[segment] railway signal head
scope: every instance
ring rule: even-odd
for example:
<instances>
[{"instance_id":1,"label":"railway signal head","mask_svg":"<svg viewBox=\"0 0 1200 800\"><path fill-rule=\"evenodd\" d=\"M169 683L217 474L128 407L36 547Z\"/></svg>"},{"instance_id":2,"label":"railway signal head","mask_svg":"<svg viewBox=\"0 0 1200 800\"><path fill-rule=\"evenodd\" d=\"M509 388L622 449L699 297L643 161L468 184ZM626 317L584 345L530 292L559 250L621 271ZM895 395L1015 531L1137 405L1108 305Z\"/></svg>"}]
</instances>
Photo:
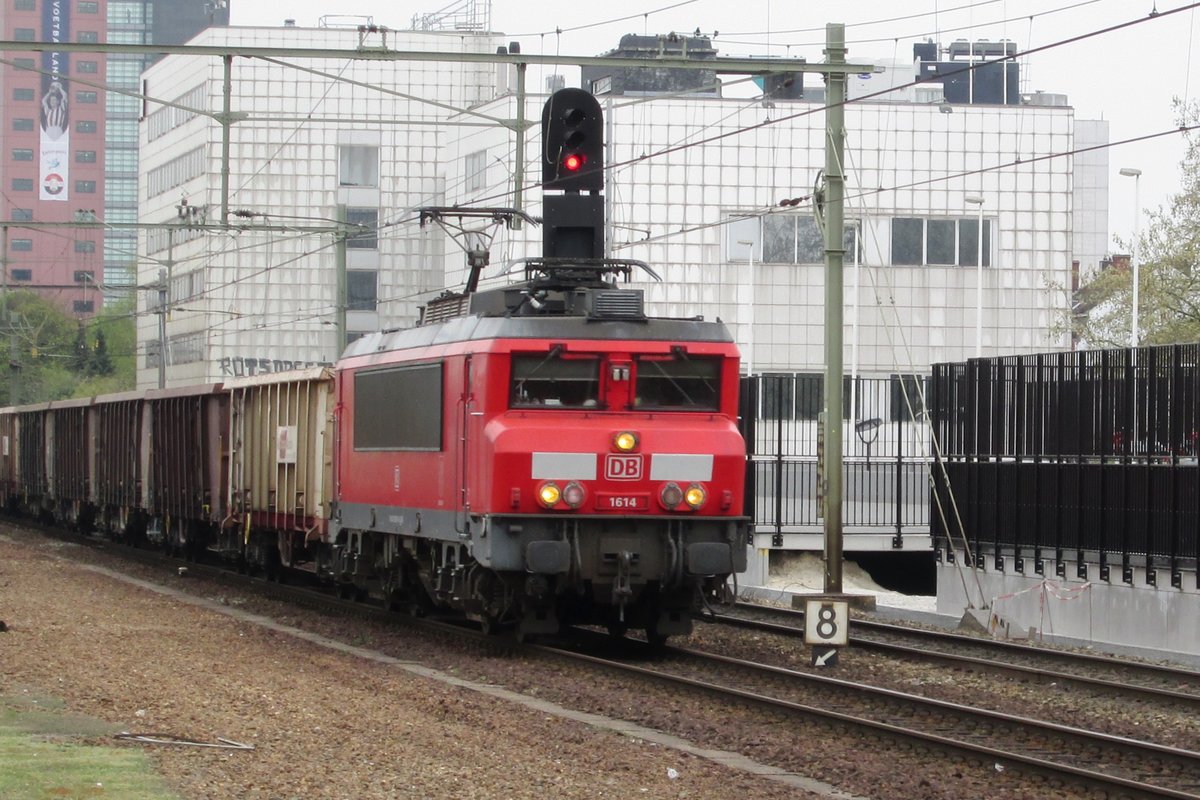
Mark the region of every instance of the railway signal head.
<instances>
[{"instance_id":1,"label":"railway signal head","mask_svg":"<svg viewBox=\"0 0 1200 800\"><path fill-rule=\"evenodd\" d=\"M554 93L544 105L542 117L542 178L543 188L570 191L601 191L603 187L604 161L602 112L599 103L592 94L580 88L567 88Z\"/></svg>"}]
</instances>

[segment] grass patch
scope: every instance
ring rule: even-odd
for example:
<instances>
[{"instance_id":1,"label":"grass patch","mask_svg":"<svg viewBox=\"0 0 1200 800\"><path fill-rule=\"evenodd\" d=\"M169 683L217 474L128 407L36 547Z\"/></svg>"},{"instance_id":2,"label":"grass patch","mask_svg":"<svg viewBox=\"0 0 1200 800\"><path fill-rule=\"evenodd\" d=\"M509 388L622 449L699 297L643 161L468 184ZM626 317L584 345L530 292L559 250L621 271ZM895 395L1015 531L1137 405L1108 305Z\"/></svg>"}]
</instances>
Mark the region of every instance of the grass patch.
<instances>
[{"instance_id":1,"label":"grass patch","mask_svg":"<svg viewBox=\"0 0 1200 800\"><path fill-rule=\"evenodd\" d=\"M60 703L52 698L22 694L0 696L0 798L21 798L29 800L77 800L101 798L119 798L123 800L173 800L176 796L167 789L145 753L129 747L109 747L83 743L88 739L110 735L118 731L117 727L97 719L62 712Z\"/></svg>"}]
</instances>

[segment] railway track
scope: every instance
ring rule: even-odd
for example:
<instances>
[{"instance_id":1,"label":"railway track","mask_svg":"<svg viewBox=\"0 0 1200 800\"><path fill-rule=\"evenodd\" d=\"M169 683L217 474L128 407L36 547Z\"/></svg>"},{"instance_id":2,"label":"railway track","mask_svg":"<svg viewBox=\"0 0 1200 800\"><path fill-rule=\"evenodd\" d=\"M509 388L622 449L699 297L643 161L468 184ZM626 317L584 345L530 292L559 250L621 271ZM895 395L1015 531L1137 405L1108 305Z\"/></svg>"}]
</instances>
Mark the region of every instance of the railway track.
<instances>
[{"instance_id":1,"label":"railway track","mask_svg":"<svg viewBox=\"0 0 1200 800\"><path fill-rule=\"evenodd\" d=\"M957 633L916 628L856 618L851 624L850 645L855 648L877 652L886 656L933 663L1049 685L1073 685L1125 699L1134 698L1200 709L1200 673L1177 667L1141 662L1089 653L1059 650L1012 642L987 639ZM712 618L715 623L800 638L803 633L803 612L738 603L734 613L717 614Z\"/></svg>"},{"instance_id":2,"label":"railway track","mask_svg":"<svg viewBox=\"0 0 1200 800\"><path fill-rule=\"evenodd\" d=\"M864 684L686 648L666 647L653 666L561 648L538 646L547 653L710 694L731 702L756 704L771 710L908 743L919 742L936 749L994 762L998 769L1015 769L1050 777L1091 790L1100 789L1115 797L1200 798L1200 753L1126 737L1120 737Z\"/></svg>"},{"instance_id":3,"label":"railway track","mask_svg":"<svg viewBox=\"0 0 1200 800\"><path fill-rule=\"evenodd\" d=\"M1200 798L1200 753L1126 737L1109 735L855 682L684 648L649 649L628 638L616 649L612 638L589 630L562 644L520 646L510 637L485 636L473 627L434 619L413 619L367 604L342 599L307 588L235 574L217 567L169 558L158 552L124 547L105 541L90 541L126 558L172 571L185 567L189 574L253 590L256 594L305 608L392 624L402 621L461 643L471 642L492 653L502 652L570 660L588 667L614 671L741 705L752 704L775 713L762 715L764 730L776 725L779 713L795 718L892 740L902 751L913 744L1013 770L1015 775L1051 776L1064 784L1106 791L1112 797Z\"/></svg>"}]
</instances>

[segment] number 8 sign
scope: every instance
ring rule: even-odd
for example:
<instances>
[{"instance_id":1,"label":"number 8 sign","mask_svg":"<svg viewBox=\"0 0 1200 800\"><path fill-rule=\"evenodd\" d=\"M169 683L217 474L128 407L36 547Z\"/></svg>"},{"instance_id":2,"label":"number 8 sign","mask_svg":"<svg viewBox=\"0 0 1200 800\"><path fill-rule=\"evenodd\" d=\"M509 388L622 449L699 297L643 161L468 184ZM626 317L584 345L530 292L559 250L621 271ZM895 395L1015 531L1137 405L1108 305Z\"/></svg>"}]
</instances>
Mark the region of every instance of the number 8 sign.
<instances>
[{"instance_id":1,"label":"number 8 sign","mask_svg":"<svg viewBox=\"0 0 1200 800\"><path fill-rule=\"evenodd\" d=\"M848 603L845 601L821 600L806 600L805 617L805 643L811 645L823 645L846 646L848 642Z\"/></svg>"}]
</instances>

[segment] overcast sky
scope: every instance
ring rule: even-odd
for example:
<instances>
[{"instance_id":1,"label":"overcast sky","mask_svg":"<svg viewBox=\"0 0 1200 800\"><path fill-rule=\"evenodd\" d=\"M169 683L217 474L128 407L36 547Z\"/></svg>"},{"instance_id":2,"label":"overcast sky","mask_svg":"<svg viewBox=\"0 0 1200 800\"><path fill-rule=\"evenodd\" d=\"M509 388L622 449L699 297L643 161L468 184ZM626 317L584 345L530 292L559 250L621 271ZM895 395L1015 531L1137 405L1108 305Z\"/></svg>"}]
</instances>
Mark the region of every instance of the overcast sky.
<instances>
[{"instance_id":1,"label":"overcast sky","mask_svg":"<svg viewBox=\"0 0 1200 800\"><path fill-rule=\"evenodd\" d=\"M825 23L845 22L850 60L911 59L913 43L929 38L944 44L959 38L983 40L1011 39L1022 52L1135 21L1139 23L1045 50L1022 60L1022 90L1066 94L1079 119L1109 119L1111 142L1175 129L1172 98L1200 98L1200 8L1166 13L1192 5L1184 0L953 0L859 0L855 3L784 0L610 0L597 4L540 0L494 0L491 6L491 28L520 43L523 52L592 56L614 48L621 35L700 31L711 36L721 55L803 56L810 62L821 61ZM344 24L357 22L350 15L373 18L373 23L399 29L411 28L415 17L468 5L458 0L340 0L292 0L280 7L262 0L230 0L233 25L281 25L287 16L303 27L318 26L323 15L337 15L326 21ZM1167 204L1168 196L1179 191L1178 166L1184 150L1182 136L1174 135L1111 148L1110 235L1129 236L1134 224L1133 178L1117 176L1121 167L1140 169L1140 206L1148 210Z\"/></svg>"}]
</instances>

